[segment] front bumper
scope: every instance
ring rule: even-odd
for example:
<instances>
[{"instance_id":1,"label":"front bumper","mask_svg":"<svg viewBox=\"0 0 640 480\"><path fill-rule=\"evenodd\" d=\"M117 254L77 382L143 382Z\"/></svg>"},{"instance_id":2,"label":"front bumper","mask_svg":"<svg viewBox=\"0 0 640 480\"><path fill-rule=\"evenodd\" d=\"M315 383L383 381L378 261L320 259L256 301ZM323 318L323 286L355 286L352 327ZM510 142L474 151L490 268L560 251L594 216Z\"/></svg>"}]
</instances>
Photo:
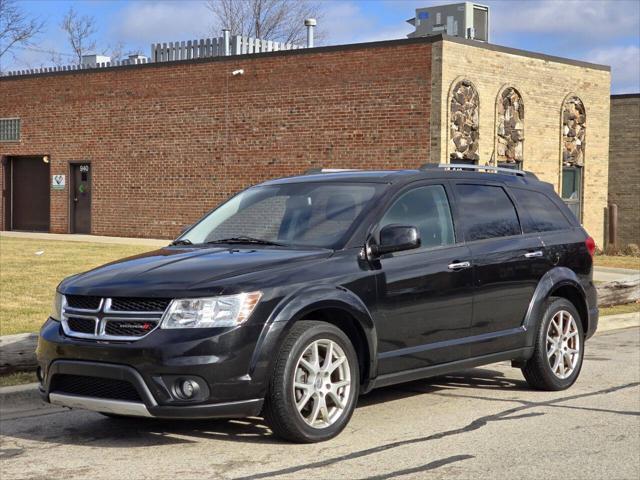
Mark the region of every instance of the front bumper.
<instances>
[{"instance_id":1,"label":"front bumper","mask_svg":"<svg viewBox=\"0 0 640 480\"><path fill-rule=\"evenodd\" d=\"M263 399L252 399L240 401L211 404L185 405L175 406L159 405L139 373L133 368L122 365L90 362L57 360L51 364L48 375L49 381L41 386L40 390L42 398L50 403L71 408L81 408L100 412L131 416L169 418L220 418L253 416L259 414L263 403ZM72 375L128 381L135 389L140 397L141 401L129 401L48 391L54 375Z\"/></svg>"},{"instance_id":2,"label":"front bumper","mask_svg":"<svg viewBox=\"0 0 640 480\"><path fill-rule=\"evenodd\" d=\"M81 408L114 414L168 418L203 418L256 416L261 410L266 387L262 378L256 379L250 370L251 358L262 327L258 326L215 331L202 329L188 331L157 330L136 342L98 342L66 337L58 322L49 320L41 330L36 354L44 377L40 388L43 399L48 402L73 408ZM138 394L134 401L56 389L56 375L129 382ZM191 401L177 398L172 384L180 378L196 378L202 385L201 395Z\"/></svg>"}]
</instances>

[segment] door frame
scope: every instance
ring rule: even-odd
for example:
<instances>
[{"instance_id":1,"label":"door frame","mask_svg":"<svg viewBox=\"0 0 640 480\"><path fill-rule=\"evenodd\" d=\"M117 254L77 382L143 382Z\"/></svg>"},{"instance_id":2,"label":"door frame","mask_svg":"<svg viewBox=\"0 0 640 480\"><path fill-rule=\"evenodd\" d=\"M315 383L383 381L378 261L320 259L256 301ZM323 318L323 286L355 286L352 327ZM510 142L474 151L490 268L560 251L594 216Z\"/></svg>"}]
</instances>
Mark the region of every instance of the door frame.
<instances>
[{"instance_id":1,"label":"door frame","mask_svg":"<svg viewBox=\"0 0 640 480\"><path fill-rule=\"evenodd\" d=\"M47 154L26 154L24 155L0 155L1 165L3 172L3 183L0 187L2 190L2 198L0 201L4 200L3 206L4 222L4 227L6 231L14 231L13 219L14 205L13 196L14 190L13 186L14 168L13 162L18 159L23 158L44 158L46 155L49 159L47 163L48 170L47 193L49 197L49 209L48 213L49 221L49 227L48 231L51 231L51 155Z\"/></svg>"},{"instance_id":2,"label":"door frame","mask_svg":"<svg viewBox=\"0 0 640 480\"><path fill-rule=\"evenodd\" d=\"M89 218L89 232L92 232L92 212L93 175L92 162L89 160L69 160L68 165L69 184L68 193L68 230L70 234L75 234L75 203L73 200L76 187L75 182L75 174L74 167L83 164L90 164L90 171L89 182L91 194L89 200L89 209L90 213Z\"/></svg>"}]
</instances>

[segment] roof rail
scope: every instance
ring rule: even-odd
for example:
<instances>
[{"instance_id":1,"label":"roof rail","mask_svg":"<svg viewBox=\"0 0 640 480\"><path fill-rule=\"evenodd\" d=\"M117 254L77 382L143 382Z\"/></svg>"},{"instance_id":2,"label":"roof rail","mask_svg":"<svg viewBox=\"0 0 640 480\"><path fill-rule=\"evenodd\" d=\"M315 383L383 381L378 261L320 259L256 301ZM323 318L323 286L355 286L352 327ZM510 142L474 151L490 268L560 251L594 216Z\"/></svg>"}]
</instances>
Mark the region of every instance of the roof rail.
<instances>
[{"instance_id":1,"label":"roof rail","mask_svg":"<svg viewBox=\"0 0 640 480\"><path fill-rule=\"evenodd\" d=\"M511 169L509 168L468 164L438 164L429 163L421 165L420 170L441 169L456 171L469 171L507 174L525 177L537 178L533 173L521 170Z\"/></svg>"},{"instance_id":2,"label":"roof rail","mask_svg":"<svg viewBox=\"0 0 640 480\"><path fill-rule=\"evenodd\" d=\"M328 168L312 168L314 169L305 170L304 175L320 174L327 173L336 173L349 172L362 171L359 169L350 169Z\"/></svg>"}]
</instances>

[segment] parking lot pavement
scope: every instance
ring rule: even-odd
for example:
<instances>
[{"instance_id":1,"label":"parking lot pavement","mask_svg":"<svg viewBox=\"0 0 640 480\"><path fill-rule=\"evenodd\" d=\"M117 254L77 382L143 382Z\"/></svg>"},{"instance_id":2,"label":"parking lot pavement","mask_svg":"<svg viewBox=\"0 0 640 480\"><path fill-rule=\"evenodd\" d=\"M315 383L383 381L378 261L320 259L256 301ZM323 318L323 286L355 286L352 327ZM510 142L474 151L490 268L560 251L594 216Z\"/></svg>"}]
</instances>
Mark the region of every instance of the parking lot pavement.
<instances>
[{"instance_id":1,"label":"parking lot pavement","mask_svg":"<svg viewBox=\"0 0 640 480\"><path fill-rule=\"evenodd\" d=\"M601 333L587 343L586 360L579 381L566 392L537 392L528 389L519 371L501 363L442 377L379 390L361 398L353 419L343 434L328 442L310 445L290 445L273 438L260 419L225 421L198 421L112 420L95 413L69 410L26 403L2 406L0 461L1 478L175 479L316 478L320 479L397 478L446 478L633 479L640 478L640 328L632 328Z\"/></svg>"}]
</instances>

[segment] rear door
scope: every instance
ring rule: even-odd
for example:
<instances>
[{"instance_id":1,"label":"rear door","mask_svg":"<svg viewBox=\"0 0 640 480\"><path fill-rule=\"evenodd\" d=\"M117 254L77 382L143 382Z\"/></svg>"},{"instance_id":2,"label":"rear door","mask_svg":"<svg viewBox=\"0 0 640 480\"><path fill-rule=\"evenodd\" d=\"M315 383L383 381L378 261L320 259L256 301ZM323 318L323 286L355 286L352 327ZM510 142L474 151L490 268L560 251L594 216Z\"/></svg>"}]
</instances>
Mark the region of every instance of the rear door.
<instances>
[{"instance_id":1,"label":"rear door","mask_svg":"<svg viewBox=\"0 0 640 480\"><path fill-rule=\"evenodd\" d=\"M519 216L513 200L501 183L455 182L456 201L466 243L471 251L473 267L474 295L472 325L468 335L479 337L471 343L470 356L478 356L520 347L524 338L522 326L527 309L539 280L546 271L546 255L543 243L536 233L523 234Z\"/></svg>"},{"instance_id":2,"label":"rear door","mask_svg":"<svg viewBox=\"0 0 640 480\"><path fill-rule=\"evenodd\" d=\"M473 287L469 249L456 238L447 190L444 184L421 184L410 187L397 195L379 223L377 230L391 223L416 226L420 233L422 245L417 249L383 255L379 260L382 273L379 277L378 292L378 314L377 329L379 344L379 374L387 374L461 359L467 357L468 347L460 340L467 335L471 322Z\"/></svg>"},{"instance_id":3,"label":"rear door","mask_svg":"<svg viewBox=\"0 0 640 480\"><path fill-rule=\"evenodd\" d=\"M584 260L591 260L584 257L584 234L579 226L572 225L571 220L567 215L572 215L553 191L546 192L518 187L511 187L509 190L517 204L518 210L522 212L522 225L524 234L535 234L539 235L545 247L545 256L538 262L538 267L546 271L555 266L564 266L570 268L579 274L588 274L590 270L590 261L586 265ZM562 210L566 210L566 216Z\"/></svg>"}]
</instances>

